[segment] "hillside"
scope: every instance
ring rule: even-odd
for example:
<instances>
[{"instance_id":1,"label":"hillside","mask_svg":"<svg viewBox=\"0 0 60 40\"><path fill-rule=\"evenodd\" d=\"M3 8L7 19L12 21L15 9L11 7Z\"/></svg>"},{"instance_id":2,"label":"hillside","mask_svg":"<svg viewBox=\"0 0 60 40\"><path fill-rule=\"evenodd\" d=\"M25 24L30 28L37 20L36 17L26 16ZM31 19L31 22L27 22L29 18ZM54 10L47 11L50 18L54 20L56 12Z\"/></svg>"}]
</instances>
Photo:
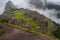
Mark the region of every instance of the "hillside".
<instances>
[{"instance_id":1,"label":"hillside","mask_svg":"<svg viewBox=\"0 0 60 40\"><path fill-rule=\"evenodd\" d=\"M18 39L18 40L59 40L57 38L60 38L60 36L59 36L60 34L58 34L60 32L60 30L56 31L58 29L58 27L60 27L60 25L59 24L57 24L49 19L35 11L32 11L27 9L23 9L22 8L18 10L18 9L14 9L15 10L7 9L7 10L5 10L5 12L2 15L0 15L0 24L3 30L4 31L3 34L0 36L0 40L17 40ZM7 36L7 35L9 35ZM1 32L2 33L2 32ZM57 35L58 34L58 35ZM56 37L55 37L56 36Z\"/></svg>"}]
</instances>

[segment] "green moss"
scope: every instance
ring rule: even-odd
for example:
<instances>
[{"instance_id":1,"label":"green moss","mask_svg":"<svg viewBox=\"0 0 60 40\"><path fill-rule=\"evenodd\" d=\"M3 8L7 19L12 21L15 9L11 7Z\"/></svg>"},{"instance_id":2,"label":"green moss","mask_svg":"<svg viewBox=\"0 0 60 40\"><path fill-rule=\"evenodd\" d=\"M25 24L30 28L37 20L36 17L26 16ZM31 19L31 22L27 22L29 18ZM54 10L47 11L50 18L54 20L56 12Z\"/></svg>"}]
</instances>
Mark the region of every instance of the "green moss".
<instances>
[{"instance_id":1,"label":"green moss","mask_svg":"<svg viewBox=\"0 0 60 40\"><path fill-rule=\"evenodd\" d=\"M26 21L30 24L29 25L34 27L38 26L38 23L34 21L26 15L23 15L25 14L21 11L16 11L15 10L14 15L17 19L21 19ZM27 16L27 17L26 18L26 16Z\"/></svg>"}]
</instances>

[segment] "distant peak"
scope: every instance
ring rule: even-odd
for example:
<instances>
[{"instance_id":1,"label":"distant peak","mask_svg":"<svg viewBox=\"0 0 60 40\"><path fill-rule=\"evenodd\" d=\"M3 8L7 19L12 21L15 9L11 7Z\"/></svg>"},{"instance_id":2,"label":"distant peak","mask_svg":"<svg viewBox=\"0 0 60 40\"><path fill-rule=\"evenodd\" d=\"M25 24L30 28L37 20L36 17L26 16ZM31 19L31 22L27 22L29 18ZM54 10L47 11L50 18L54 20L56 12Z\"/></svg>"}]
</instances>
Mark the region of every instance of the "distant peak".
<instances>
[{"instance_id":1,"label":"distant peak","mask_svg":"<svg viewBox=\"0 0 60 40\"><path fill-rule=\"evenodd\" d=\"M11 1L8 1L6 4L5 9L10 9L8 8L14 9L12 8L16 9L16 8L15 4Z\"/></svg>"}]
</instances>

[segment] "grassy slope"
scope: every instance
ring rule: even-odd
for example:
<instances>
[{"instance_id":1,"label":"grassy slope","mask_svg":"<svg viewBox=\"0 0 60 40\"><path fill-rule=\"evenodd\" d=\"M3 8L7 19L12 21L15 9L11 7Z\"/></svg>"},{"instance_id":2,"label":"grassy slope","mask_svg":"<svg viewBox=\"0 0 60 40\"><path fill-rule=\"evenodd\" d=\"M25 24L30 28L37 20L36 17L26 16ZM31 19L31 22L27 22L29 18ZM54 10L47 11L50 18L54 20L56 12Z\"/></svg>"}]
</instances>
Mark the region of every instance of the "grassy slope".
<instances>
[{"instance_id":1,"label":"grassy slope","mask_svg":"<svg viewBox=\"0 0 60 40\"><path fill-rule=\"evenodd\" d=\"M51 36L49 36L45 34L44 34L37 30L33 28L31 29L26 28L19 26L11 24L5 23L3 23L12 27L14 27L21 30L34 33L46 38L56 40L60 40L56 38L55 38Z\"/></svg>"},{"instance_id":2,"label":"grassy slope","mask_svg":"<svg viewBox=\"0 0 60 40\"><path fill-rule=\"evenodd\" d=\"M33 27L38 26L38 23L33 21L31 18L27 17L25 17L23 12L19 11L15 11L14 14L16 18L21 19L27 21L30 25L31 26L35 26ZM35 33L40 35L43 36L50 38L49 36L43 34L38 30L33 28L30 30L26 28L21 28L22 27L17 26L17 28L20 28L23 30L24 30ZM49 30L48 28L49 33L51 33L51 29L52 30L54 29L52 27L56 25L52 22L52 21L47 19L48 23Z\"/></svg>"},{"instance_id":3,"label":"grassy slope","mask_svg":"<svg viewBox=\"0 0 60 40\"><path fill-rule=\"evenodd\" d=\"M19 19L21 19L27 21L30 25L31 26L36 27L34 26L38 26L38 23L33 21L32 19L27 16L28 17L25 16L23 12L19 11L15 11L14 14L15 17Z\"/></svg>"},{"instance_id":4,"label":"grassy slope","mask_svg":"<svg viewBox=\"0 0 60 40\"><path fill-rule=\"evenodd\" d=\"M11 24L4 22L3 23L8 25L11 26L15 27L22 30L35 33L40 35L41 36L48 38L53 38L53 37L47 35L40 32L40 27L39 29L35 29L35 27L39 26L37 22L33 21L30 17L26 16L25 15L22 11L18 10L20 11L13 11L15 18L18 19L24 20L29 23L29 25L33 28L30 29L22 27L20 26L22 25L16 26L18 25ZM51 33L51 29L52 31L56 25L51 21L52 20L47 19L48 23L48 25L47 23L49 33ZM55 40L59 40L55 38L53 39ZM54 26L54 27L53 28L53 26Z\"/></svg>"}]
</instances>

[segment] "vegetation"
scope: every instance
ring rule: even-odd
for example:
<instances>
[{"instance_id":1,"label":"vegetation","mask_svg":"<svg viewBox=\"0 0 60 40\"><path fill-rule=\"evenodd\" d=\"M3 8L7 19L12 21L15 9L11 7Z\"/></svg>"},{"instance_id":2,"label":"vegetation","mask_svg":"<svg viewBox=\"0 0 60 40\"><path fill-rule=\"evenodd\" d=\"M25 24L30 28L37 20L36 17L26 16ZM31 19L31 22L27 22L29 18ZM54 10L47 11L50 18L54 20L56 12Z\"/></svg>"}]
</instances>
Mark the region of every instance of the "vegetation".
<instances>
[{"instance_id":1,"label":"vegetation","mask_svg":"<svg viewBox=\"0 0 60 40\"><path fill-rule=\"evenodd\" d=\"M27 21L28 22L30 26L34 27L38 26L38 23L34 21L26 15L23 15L25 14L21 11L16 11L15 10L14 15L17 19L21 19Z\"/></svg>"},{"instance_id":2,"label":"vegetation","mask_svg":"<svg viewBox=\"0 0 60 40\"><path fill-rule=\"evenodd\" d=\"M12 27L15 27L21 30L34 33L39 35L43 37L55 39L53 40L58 40L60 39L54 38L52 37L42 33L38 30L33 28L31 29L26 28L19 26L11 24L5 23L3 23Z\"/></svg>"},{"instance_id":3,"label":"vegetation","mask_svg":"<svg viewBox=\"0 0 60 40\"><path fill-rule=\"evenodd\" d=\"M0 35L4 32L3 29L0 29Z\"/></svg>"},{"instance_id":4,"label":"vegetation","mask_svg":"<svg viewBox=\"0 0 60 40\"><path fill-rule=\"evenodd\" d=\"M54 36L60 39L60 25L56 24L57 25L57 29L53 31L52 32Z\"/></svg>"},{"instance_id":5,"label":"vegetation","mask_svg":"<svg viewBox=\"0 0 60 40\"><path fill-rule=\"evenodd\" d=\"M48 29L48 34L53 34L51 32L55 30L56 30L56 29L58 26L54 24L54 22L49 19L46 19L47 21L46 25Z\"/></svg>"},{"instance_id":6,"label":"vegetation","mask_svg":"<svg viewBox=\"0 0 60 40\"><path fill-rule=\"evenodd\" d=\"M48 23L47 24L48 28L48 32L51 33L56 37L60 39L60 24L58 24L53 21L47 19Z\"/></svg>"},{"instance_id":7,"label":"vegetation","mask_svg":"<svg viewBox=\"0 0 60 40\"><path fill-rule=\"evenodd\" d=\"M35 16L35 14L32 15L33 17L32 18L28 16L30 16L30 14L28 15L25 14L24 11L20 11L20 10L14 10L14 11L12 11L14 17L13 18L15 18L14 20L11 20L12 18L10 19L10 17L12 14L11 14L7 16L5 20L5 17L3 18L2 19L0 18L1 20L0 20L3 23L12 27L15 27L21 30L28 31L28 32L31 32L36 34L38 34L45 37L44 37L51 38L52 35L53 34L55 35L58 34L57 36L60 35L60 34L57 33L60 33L60 30L57 31L58 28L55 27L59 27L57 26L58 24L55 23L49 19L50 19L46 18L45 17L38 14L38 15ZM25 27L25 25L24 24L28 23L27 25L30 25L28 27ZM36 17L36 18L38 18L38 20L33 20ZM9 23L10 22L10 20L12 21L12 23ZM19 25L16 25L17 24L17 21ZM18 20L22 20L22 21L18 21ZM37 16L39 15L39 18ZM45 18L44 20L43 18ZM13 21L15 21L14 23ZM22 22L21 24L20 22ZM43 32L45 32L44 34ZM28 11L27 14L28 14ZM15 24L12 24L15 23ZM35 17L33 18L33 17ZM17 19L15 20L15 19ZM25 23L25 22L27 22ZM41 32L41 31L43 31ZM8 12L8 11L7 11ZM35 13L35 12L34 12ZM34 15L34 16L33 15ZM39 18L40 18L40 19ZM41 22L41 23L40 23ZM24 25L24 26L23 25ZM47 34L47 35L46 34ZM50 36L49 35L50 35ZM54 36L53 36L54 37ZM60 37L60 36L59 36ZM56 37L55 37L56 38ZM58 37L57 38L58 38Z\"/></svg>"}]
</instances>

